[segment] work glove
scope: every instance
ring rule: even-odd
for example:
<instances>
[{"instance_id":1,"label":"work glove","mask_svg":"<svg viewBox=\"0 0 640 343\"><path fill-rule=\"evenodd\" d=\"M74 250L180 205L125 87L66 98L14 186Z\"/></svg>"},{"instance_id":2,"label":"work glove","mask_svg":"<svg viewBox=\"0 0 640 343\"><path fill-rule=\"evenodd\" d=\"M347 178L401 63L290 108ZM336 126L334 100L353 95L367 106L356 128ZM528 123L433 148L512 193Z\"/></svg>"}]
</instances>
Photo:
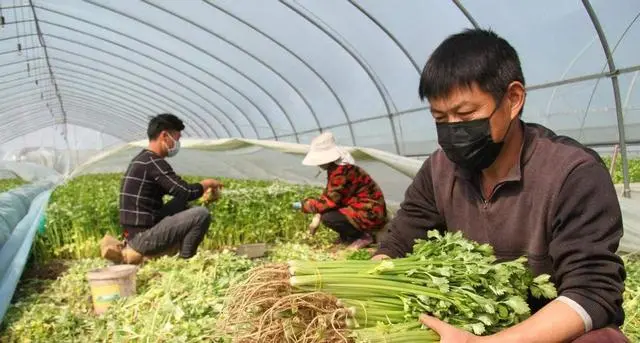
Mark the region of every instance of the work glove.
<instances>
[{"instance_id":1,"label":"work glove","mask_svg":"<svg viewBox=\"0 0 640 343\"><path fill-rule=\"evenodd\" d=\"M292 208L298 210L300 210L302 207L302 203L300 202L295 202L292 204Z\"/></svg>"}]
</instances>

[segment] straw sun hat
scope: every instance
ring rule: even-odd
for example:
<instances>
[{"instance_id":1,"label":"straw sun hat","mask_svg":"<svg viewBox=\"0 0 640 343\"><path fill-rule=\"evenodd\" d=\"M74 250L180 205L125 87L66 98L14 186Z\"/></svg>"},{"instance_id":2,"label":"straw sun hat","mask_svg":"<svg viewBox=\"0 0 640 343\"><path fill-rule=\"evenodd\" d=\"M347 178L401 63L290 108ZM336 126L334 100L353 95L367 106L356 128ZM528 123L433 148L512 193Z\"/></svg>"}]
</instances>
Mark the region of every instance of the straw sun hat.
<instances>
[{"instance_id":1,"label":"straw sun hat","mask_svg":"<svg viewBox=\"0 0 640 343\"><path fill-rule=\"evenodd\" d=\"M348 154L337 146L333 134L329 132L325 132L312 140L309 151L302 162L303 165L312 166L318 166L340 160L345 158L345 154Z\"/></svg>"}]
</instances>

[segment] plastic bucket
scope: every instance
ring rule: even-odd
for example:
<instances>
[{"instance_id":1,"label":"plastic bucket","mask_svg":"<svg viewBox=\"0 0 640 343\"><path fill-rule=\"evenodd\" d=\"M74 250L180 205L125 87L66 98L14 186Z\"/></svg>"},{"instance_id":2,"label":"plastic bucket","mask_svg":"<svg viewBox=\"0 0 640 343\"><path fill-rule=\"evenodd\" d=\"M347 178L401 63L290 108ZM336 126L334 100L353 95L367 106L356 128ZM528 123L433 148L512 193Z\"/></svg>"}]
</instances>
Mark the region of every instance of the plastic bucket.
<instances>
[{"instance_id":1,"label":"plastic bucket","mask_svg":"<svg viewBox=\"0 0 640 343\"><path fill-rule=\"evenodd\" d=\"M136 274L138 267L133 265L124 265L115 265L93 270L87 273L87 277L91 290L92 300L95 313L100 314L104 313L115 300L136 294Z\"/></svg>"}]
</instances>

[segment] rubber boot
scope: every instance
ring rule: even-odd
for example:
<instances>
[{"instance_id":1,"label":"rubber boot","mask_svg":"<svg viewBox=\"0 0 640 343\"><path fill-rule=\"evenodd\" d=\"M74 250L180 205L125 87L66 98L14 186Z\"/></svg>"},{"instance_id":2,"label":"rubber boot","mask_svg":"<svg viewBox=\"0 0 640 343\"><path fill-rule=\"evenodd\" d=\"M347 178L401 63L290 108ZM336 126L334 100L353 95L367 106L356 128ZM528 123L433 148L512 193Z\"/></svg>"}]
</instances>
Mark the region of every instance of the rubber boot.
<instances>
[{"instance_id":1,"label":"rubber boot","mask_svg":"<svg viewBox=\"0 0 640 343\"><path fill-rule=\"evenodd\" d=\"M137 265L143 262L143 255L138 252L129 246L127 246L122 249L122 262L126 264L133 264Z\"/></svg>"},{"instance_id":2,"label":"rubber boot","mask_svg":"<svg viewBox=\"0 0 640 343\"><path fill-rule=\"evenodd\" d=\"M115 238L107 234L106 233L100 242L101 257L110 261L117 264L121 263L123 258L122 253L123 243Z\"/></svg>"}]
</instances>

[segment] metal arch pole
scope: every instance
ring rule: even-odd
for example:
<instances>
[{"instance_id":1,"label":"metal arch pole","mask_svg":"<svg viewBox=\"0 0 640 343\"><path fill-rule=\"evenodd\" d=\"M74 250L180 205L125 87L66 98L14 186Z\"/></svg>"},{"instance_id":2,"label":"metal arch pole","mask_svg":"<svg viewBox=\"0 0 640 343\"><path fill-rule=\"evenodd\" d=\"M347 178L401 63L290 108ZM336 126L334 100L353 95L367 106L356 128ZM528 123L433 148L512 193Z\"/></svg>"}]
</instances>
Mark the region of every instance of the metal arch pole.
<instances>
[{"instance_id":1,"label":"metal arch pole","mask_svg":"<svg viewBox=\"0 0 640 343\"><path fill-rule=\"evenodd\" d=\"M93 123L98 121L103 120L103 126L106 127L112 122L107 118L112 114L111 113L105 112L100 109L92 107L86 107L78 106L74 103L71 104L75 104L71 108L78 109L85 111L89 111L88 121ZM27 118L31 119L36 119L39 117L35 116L39 112L32 112L27 115ZM138 132L134 130L131 130L129 126L125 128L119 128L120 131L124 130L133 133ZM16 128L25 125L7 125L12 128ZM103 117L93 115L94 113L103 115ZM70 116L69 120L73 120L75 116ZM110 125L109 128L116 128L117 126ZM135 126L139 126L138 123L132 122ZM51 121L52 119L55 123L55 119L45 118ZM18 121L15 120L10 123L14 124ZM83 118L76 118L81 120ZM24 121L26 118L22 118Z\"/></svg>"},{"instance_id":2,"label":"metal arch pole","mask_svg":"<svg viewBox=\"0 0 640 343\"><path fill-rule=\"evenodd\" d=\"M142 119L141 117L136 115L133 113L121 108L114 103L102 101L106 99L93 99L89 97L84 97L73 94L67 92L63 92L65 96L70 98L75 104L75 100L79 100L77 104L84 104L87 106L94 104L99 104L115 112L121 113L126 116L116 116L126 121L130 121L141 127L145 127L142 121L138 122L133 121L133 119ZM15 107L11 110L23 110L25 106L31 106L35 104L42 104L42 102L37 100L38 101L32 101L27 103L22 106ZM1 118L10 118L13 116L20 116L20 113L14 113L4 112L0 117ZM98 107L94 107L97 109Z\"/></svg>"},{"instance_id":3,"label":"metal arch pole","mask_svg":"<svg viewBox=\"0 0 640 343\"><path fill-rule=\"evenodd\" d=\"M58 69L67 70L67 68L63 68L55 67ZM22 99L20 98L18 98L13 100L17 101L19 101ZM61 75L66 75L66 73L57 73ZM23 94L23 92L19 92L17 93L13 93L16 94ZM5 100L5 106L8 103L12 103L10 102L6 102ZM42 101L46 101L50 99L45 99L47 100L39 100ZM81 78L79 78L77 79L83 80L85 80ZM35 90L39 92L41 91L39 90ZM54 58L53 58L51 59L58 60ZM36 94L31 94L34 95L38 95Z\"/></svg>"},{"instance_id":4,"label":"metal arch pole","mask_svg":"<svg viewBox=\"0 0 640 343\"><path fill-rule=\"evenodd\" d=\"M290 4L287 3L283 0L278 0L284 5L320 30L331 39L335 42L355 60L361 67L369 77L376 88L385 106L393 135L395 148L397 154L400 155L400 149L395 126L391 113L391 109L388 100L385 96L380 83L376 81L376 78L372 70L370 70L360 58L343 42L326 29L320 25L306 14L301 11Z\"/></svg>"},{"instance_id":5,"label":"metal arch pole","mask_svg":"<svg viewBox=\"0 0 640 343\"><path fill-rule=\"evenodd\" d=\"M20 94L24 95L13 99L10 103L22 102L29 99L31 100L25 103L21 103L17 105L7 109L0 112L0 118L9 117L15 114L11 112L17 110L18 111L26 106L30 106L36 104L41 104L46 103L49 99L44 100L37 98L30 99L33 95L37 95L37 93L33 93L27 94L20 92L13 94ZM110 108L117 106L116 103L110 103L102 102L103 105ZM127 112L130 117L134 118L138 118L142 119L144 117L134 114L136 113Z\"/></svg>"},{"instance_id":6,"label":"metal arch pole","mask_svg":"<svg viewBox=\"0 0 640 343\"><path fill-rule=\"evenodd\" d=\"M37 114L42 111L32 111L28 113L23 117L19 118L13 118L15 119L6 123L11 125L5 125L4 129L10 128L8 129L11 130L25 126L24 123L17 123L20 121L30 120L27 124L34 122L32 121L38 118ZM95 116L90 115L92 118L88 122L94 123L103 119L105 119L101 117L97 117L93 118ZM92 111L92 113L106 113L99 110L88 108L82 109ZM39 117L46 121L50 121L57 122L52 118L47 118ZM108 120L103 122L103 127L106 123L110 123ZM131 130L127 128L132 134L136 131ZM73 117L70 117L69 120L73 120Z\"/></svg>"},{"instance_id":7,"label":"metal arch pole","mask_svg":"<svg viewBox=\"0 0 640 343\"><path fill-rule=\"evenodd\" d=\"M5 143L24 135L38 130L44 128L51 126L57 125L55 121L47 120L46 121L34 122L30 123L30 125L16 127L13 134L10 135L1 139L0 138L0 143ZM84 121L76 119L71 118L69 121L70 123L96 130L103 129L95 124L95 122ZM113 133L112 135L124 140L128 140L128 137L122 135L122 133ZM131 137L134 138L133 134Z\"/></svg>"},{"instance_id":8,"label":"metal arch pole","mask_svg":"<svg viewBox=\"0 0 640 343\"><path fill-rule=\"evenodd\" d=\"M114 112L125 114L122 116L115 116L121 119L134 123L138 126L144 128L144 122L141 120L137 122L133 119L142 119L142 118L115 105L115 103L100 101L104 99L94 99L73 94L64 91L63 94L75 103L75 100L79 101L75 104L83 104L87 106L95 104L99 104ZM25 107L41 104L43 104L38 100L26 103L23 106L15 107L12 110L24 111ZM19 113L12 113L4 112L0 117L1 118L10 118L23 115ZM94 109L98 109L100 107L93 107Z\"/></svg>"},{"instance_id":9,"label":"metal arch pole","mask_svg":"<svg viewBox=\"0 0 640 343\"><path fill-rule=\"evenodd\" d=\"M32 84L35 81L31 79L32 77L28 76L30 77L26 77L20 78L3 83L6 84L10 84L16 81L24 81L17 84L13 84L7 87L1 88L0 89L0 93L9 89L12 89L26 85ZM48 80L48 78L41 78L43 79L38 79L41 80Z\"/></svg>"},{"instance_id":10,"label":"metal arch pole","mask_svg":"<svg viewBox=\"0 0 640 343\"><path fill-rule=\"evenodd\" d=\"M124 121L128 121L136 127L140 129L140 131L134 130L130 131L143 135L146 130L146 126L140 124L140 123L127 118L126 114L123 114L120 110L107 109L103 110L101 107L85 106L83 103L77 102L75 96L70 99L75 100L70 103L70 107L75 111L84 111L92 112L96 114L100 114L104 116L107 121L110 125L109 128L113 127L115 132L116 131L121 129L125 126L122 125L114 124L111 118L116 117ZM70 119L74 117L73 115L70 115ZM128 130L131 127L127 125Z\"/></svg>"},{"instance_id":11,"label":"metal arch pole","mask_svg":"<svg viewBox=\"0 0 640 343\"><path fill-rule=\"evenodd\" d=\"M58 74L67 78L71 78L92 83L103 86L107 87L110 85L114 85L120 87L128 92L134 93L138 96L147 98L164 106L168 109L173 110L178 110L177 108L161 99L156 98L152 95L144 93L138 90L121 83L112 81L96 75L92 75L68 68L63 68L57 65ZM92 78L91 80L81 77L79 75L87 76ZM68 69L69 73L65 72L64 73L59 71L67 71ZM99 80L100 82L96 82Z\"/></svg>"},{"instance_id":12,"label":"metal arch pole","mask_svg":"<svg viewBox=\"0 0 640 343\"><path fill-rule=\"evenodd\" d=\"M80 66L98 72L113 76L112 74L105 71L102 71L92 67L87 66L83 64L69 61L61 58L51 57L50 60L55 60L60 61L71 64L76 66ZM159 88L168 89L161 85L154 83L154 82L140 76L135 73L124 70L120 68L116 67L110 65L110 66L127 74L133 75L138 77L158 86ZM19 61L17 62L13 62L1 65L0 64L0 68L11 65L19 64L25 61ZM50 50L56 50L72 54L75 53L62 49L55 48L53 47L49 47ZM103 62L93 59L86 57L85 58L93 61L103 63ZM38 58L36 59L31 59L28 61L34 61L42 58ZM194 125L195 128L199 128L200 126ZM193 113L189 110L186 111ZM130 82L130 80L126 80ZM156 94L161 95L157 93L157 91Z\"/></svg>"},{"instance_id":13,"label":"metal arch pole","mask_svg":"<svg viewBox=\"0 0 640 343\"><path fill-rule=\"evenodd\" d=\"M26 63L42 59L42 57L37 57L39 58L32 58L24 60L16 61L7 63L0 65L0 68Z\"/></svg>"},{"instance_id":14,"label":"metal arch pole","mask_svg":"<svg viewBox=\"0 0 640 343\"><path fill-rule=\"evenodd\" d=\"M335 91L324 77L304 59L286 46L252 24L237 16L229 11L214 3L206 0L203 0L204 3L215 8L238 21L250 28L257 33L258 33L273 43L277 45L286 51L309 69L313 73L318 77L331 93L338 103L345 117L348 128L352 138L353 145L356 146L357 144L350 118L344 104ZM277 138L274 133L274 137Z\"/></svg>"},{"instance_id":15,"label":"metal arch pole","mask_svg":"<svg viewBox=\"0 0 640 343\"><path fill-rule=\"evenodd\" d=\"M158 112L157 108L155 109L148 106L142 103L140 103L132 99L126 98L119 94L127 94L122 91L114 89L113 92L98 88L95 86L99 83L91 82L86 83L74 78L61 78L68 82L72 83L74 87L70 87L68 84L63 86L68 89L73 89L84 92L84 93L94 95L97 97L101 97L105 96L102 93L112 96L116 99L120 100L121 99L129 103L149 111L149 114ZM93 89L101 93L89 91L89 89ZM76 85L85 87L87 88L75 87ZM136 110L133 107L132 110Z\"/></svg>"},{"instance_id":16,"label":"metal arch pole","mask_svg":"<svg viewBox=\"0 0 640 343\"><path fill-rule=\"evenodd\" d=\"M18 38L25 38L29 37L36 36L38 35L34 33L30 33L32 34L27 34L13 35L9 37L4 38L0 38L0 42L12 40L14 40Z\"/></svg>"},{"instance_id":17,"label":"metal arch pole","mask_svg":"<svg viewBox=\"0 0 640 343\"><path fill-rule=\"evenodd\" d=\"M590 0L582 0L584 6L596 30L607 58L613 88L616 107L617 120L619 136L619 141L621 157L623 169L623 197L630 198L631 196L628 164L626 143L626 139L619 85L618 74L610 48L598 18L589 1Z\"/></svg>"},{"instance_id":18,"label":"metal arch pole","mask_svg":"<svg viewBox=\"0 0 640 343\"><path fill-rule=\"evenodd\" d=\"M77 57L81 57L88 60L105 65L129 75L132 75L138 78L146 81L152 84L173 94L178 97L189 101L189 99L167 87L156 82L131 71L126 70L103 61L101 61L91 57L66 50L53 47L50 47L51 50L55 50L70 54L71 54ZM205 120L196 114L191 110L183 106L179 106L185 108L186 112L190 113L194 115L202 121ZM53 57L52 60L60 60L69 63L67 59L62 59ZM202 129L198 124L193 127ZM207 135L206 131L202 131L205 136ZM190 120L194 118L189 116ZM83 64L75 63L78 65L82 65ZM216 130L213 130L215 135ZM211 118L216 119L215 116ZM211 128L208 124L207 126Z\"/></svg>"},{"instance_id":19,"label":"metal arch pole","mask_svg":"<svg viewBox=\"0 0 640 343\"><path fill-rule=\"evenodd\" d=\"M127 83L145 90L160 97L163 95L154 90L129 79L119 77L115 74L80 63L75 62L65 59L53 57L52 59L77 67L83 68L97 73L106 75L110 77L115 78ZM123 86L121 83L110 80L100 76L88 74L75 69L58 66L55 68L77 74L85 75L92 78L97 78L123 87L132 91L134 89L128 86ZM147 94L146 96L168 107L174 107L180 111L192 112L189 109L170 99L166 102L153 97ZM134 73L128 73L156 85L160 88L167 88L156 84L151 81L140 76ZM115 69L126 73L126 71L118 68ZM139 95L144 93L138 91ZM193 125L195 129L198 125ZM69 53L68 51L64 50L65 52Z\"/></svg>"},{"instance_id":20,"label":"metal arch pole","mask_svg":"<svg viewBox=\"0 0 640 343\"><path fill-rule=\"evenodd\" d=\"M40 26L38 22L38 18L32 0L29 0L29 4L31 8L35 24L37 36L44 53L44 57L49 74L51 82L53 86L63 118L63 124L65 124L65 141L66 139L66 113L63 101L60 95L58 87L55 76L52 69L48 53L46 44Z\"/></svg>"},{"instance_id":21,"label":"metal arch pole","mask_svg":"<svg viewBox=\"0 0 640 343\"><path fill-rule=\"evenodd\" d=\"M77 80L70 80L63 78L59 79L63 80L76 83L76 84L89 87L90 88L84 89L83 89L79 87L75 87L74 83L74 87L64 86L71 89L74 89L80 91L85 92L88 94L92 94L99 98L102 95L99 95L88 90L91 89L92 85L88 85L84 83L76 81ZM121 99L130 103L145 109L151 112L156 112L156 111L143 105L141 105L134 101L127 99L123 98ZM119 99L121 98L116 94L106 91L103 92L110 95L111 95ZM119 103L114 101L114 105Z\"/></svg>"},{"instance_id":22,"label":"metal arch pole","mask_svg":"<svg viewBox=\"0 0 640 343\"><path fill-rule=\"evenodd\" d=\"M35 109L38 109L44 112L48 113L48 109L41 102L37 101L33 101L25 104L19 107L15 107L3 113L8 113L19 108L21 109L23 113L29 113ZM14 119L16 117L20 114L16 114L12 116L10 115L6 115L2 114L4 115L0 115L0 119L6 117L10 119ZM0 127L5 127L2 125L0 125ZM5 122L2 123L5 124Z\"/></svg>"},{"instance_id":23,"label":"metal arch pole","mask_svg":"<svg viewBox=\"0 0 640 343\"><path fill-rule=\"evenodd\" d=\"M147 0L142 0L145 4L152 6L196 27L203 31L220 39L249 56L276 75L282 80L298 95L308 108L317 126L320 130L322 129L316 112L315 111L308 100L297 87L296 87L286 78L279 72L256 56L254 55L237 44L212 31L201 25L168 10L162 7L152 3Z\"/></svg>"},{"instance_id":24,"label":"metal arch pole","mask_svg":"<svg viewBox=\"0 0 640 343\"><path fill-rule=\"evenodd\" d=\"M21 24L26 23L30 23L35 21L32 19L23 19L21 20L13 21L9 22L5 22L4 24L5 26ZM2 7L2 9L7 9L4 7Z\"/></svg>"},{"instance_id":25,"label":"metal arch pole","mask_svg":"<svg viewBox=\"0 0 640 343\"><path fill-rule=\"evenodd\" d=\"M20 90L16 92L8 94L3 94L3 105L6 104L11 104L13 100L19 100L23 97L14 97L17 95L26 94L24 93L30 92L37 91L38 93L33 93L33 95L36 95L41 91L38 89L32 89L30 90ZM47 99L51 101L51 98Z\"/></svg>"},{"instance_id":26,"label":"metal arch pole","mask_svg":"<svg viewBox=\"0 0 640 343\"><path fill-rule=\"evenodd\" d=\"M75 79L72 75L70 80L66 77L66 73L56 73L59 75L64 77L58 77L58 79L74 83L74 84L85 86L90 88L87 89L92 89L94 84L98 84L97 82L87 81L92 84L88 84L78 81L79 80L86 81L80 78ZM134 101L127 98L123 98L121 99L151 111L152 112L158 112L151 109ZM6 109L6 110L2 112L9 112L15 109L21 108L21 105L18 105L11 108ZM116 97L121 98L117 95L106 91L103 92L110 94ZM97 94L90 92L86 92L97 96ZM23 83L24 84L30 84L31 81ZM37 102L45 102L42 99ZM133 116L139 118L145 118L143 117L137 116ZM80 88L74 88L80 91ZM4 89L0 89L1 93ZM103 91L102 88L98 90ZM113 104L108 106L114 106ZM15 86L20 86L19 84Z\"/></svg>"},{"instance_id":27,"label":"metal arch pole","mask_svg":"<svg viewBox=\"0 0 640 343\"><path fill-rule=\"evenodd\" d=\"M90 95L86 96L83 94L72 93L65 90L63 93L67 96L73 99L76 105L100 105L103 107L94 107L97 108L105 108L106 111L113 110L115 114L115 112L123 114L120 118L126 121L136 122L138 126L146 130L147 121L143 121L144 117L135 114L135 112L131 112L126 108L120 106L116 106L116 103L114 103L108 99L102 99L104 98L97 99ZM135 119L139 119L139 121L135 121Z\"/></svg>"},{"instance_id":28,"label":"metal arch pole","mask_svg":"<svg viewBox=\"0 0 640 343\"><path fill-rule=\"evenodd\" d=\"M50 25L62 28L106 42L110 43L149 59L191 79L219 95L221 95L217 91L201 81L192 76L187 74L168 64L158 59L146 54L144 54L139 51L132 49L125 45L87 32L70 27L43 20L42 22ZM188 90L193 92L219 111L227 120L232 123L242 138L244 136L237 123L215 104L205 97L188 87L184 86ZM50 35L56 38L60 39L59 36ZM93 46L86 45L82 45L93 48ZM128 61L130 60L122 57L120 57ZM79 43L75 40L74 43ZM223 126L225 125L220 122Z\"/></svg>"},{"instance_id":29,"label":"metal arch pole","mask_svg":"<svg viewBox=\"0 0 640 343\"><path fill-rule=\"evenodd\" d=\"M299 144L299 138L296 130L289 116L280 102L262 86L255 81L240 70L212 55L202 48L176 36L169 32L159 27L141 20L122 12L113 9L101 4L88 0L83 0L86 2L95 6L117 14L143 24L176 39L225 65L236 72L248 81L256 86L270 98L279 108L287 120L296 136L296 140Z\"/></svg>"},{"instance_id":30,"label":"metal arch pole","mask_svg":"<svg viewBox=\"0 0 640 343\"><path fill-rule=\"evenodd\" d=\"M0 56L5 55L13 54L17 54L19 52L16 48L15 50L7 50L0 52ZM31 50L36 50L42 48L39 46L30 46L28 47L22 47L22 49L21 51L23 52ZM15 39L15 36L14 37Z\"/></svg>"},{"instance_id":31,"label":"metal arch pole","mask_svg":"<svg viewBox=\"0 0 640 343\"><path fill-rule=\"evenodd\" d=\"M349 0L349 3L352 5L364 15L372 22L390 38L403 53L405 55L419 75L422 73L419 66L417 63L409 53L408 51L394 35L384 26L372 15L368 12L359 4L353 0Z\"/></svg>"},{"instance_id":32,"label":"metal arch pole","mask_svg":"<svg viewBox=\"0 0 640 343\"><path fill-rule=\"evenodd\" d=\"M72 94L80 96L85 96L97 103L99 100L103 100L102 104L106 105L123 110L123 111L130 107L131 112L127 111L125 112L131 113L135 117L140 117L135 115L135 113L143 112L129 105L125 105L118 102L119 98L115 95L108 93L103 94L89 91L87 89L79 87L72 87L65 85L63 90L65 95ZM104 95L107 94L110 96L113 96L113 98ZM150 113L154 113L155 111L150 110Z\"/></svg>"},{"instance_id":33,"label":"metal arch pole","mask_svg":"<svg viewBox=\"0 0 640 343\"><path fill-rule=\"evenodd\" d=\"M136 135L145 136L146 130L147 129L146 125L142 125L138 122L127 119L126 114L122 114L122 112L109 109L104 110L98 107L86 106L82 103L76 103L74 100L71 104L74 111L93 112L93 113L102 115L106 120L104 127L107 128L113 128L113 131L117 131L122 129L124 125L114 124L112 120L109 120L113 117L117 117L125 121L128 121L133 124L135 128L139 128L139 131L131 129L128 125L127 127L130 131L136 133ZM71 115L70 117L72 118L75 116Z\"/></svg>"},{"instance_id":34,"label":"metal arch pole","mask_svg":"<svg viewBox=\"0 0 640 343\"><path fill-rule=\"evenodd\" d=\"M209 102L208 100L198 93L174 79L162 74L154 70L128 58L106 50L92 46L88 44L52 34L47 34L47 36L75 44L85 48L97 51L116 57L123 59L125 61L143 69L147 70L189 90L196 94L207 102ZM103 64L113 66L103 61L100 61L78 53L69 51L68 50L51 47L52 50L60 50L82 57L96 61ZM196 118L200 119L201 122L213 132L215 132L214 128L203 118L199 115L192 112ZM181 95L182 99L183 98L197 107L199 107L202 111L207 112L207 109L186 97ZM219 119L212 117L220 124L227 134L228 136L232 136L229 130ZM174 92L175 94L179 93Z\"/></svg>"},{"instance_id":35,"label":"metal arch pole","mask_svg":"<svg viewBox=\"0 0 640 343\"><path fill-rule=\"evenodd\" d=\"M0 75L0 78L16 75L21 74L29 74L23 70L17 70L19 71L4 74ZM14 81L16 79L10 79L12 80L4 81L0 81L0 82L5 83ZM36 77L36 75L30 75L30 77Z\"/></svg>"},{"instance_id":36,"label":"metal arch pole","mask_svg":"<svg viewBox=\"0 0 640 343\"><path fill-rule=\"evenodd\" d=\"M72 107L74 111L91 112L103 116L105 120L102 124L104 129L108 129L111 133L122 130L124 126L120 125L112 124L113 122L109 119L112 117L120 117L124 119L124 117L118 114L120 112L114 111L108 111L106 112L99 108L91 107L86 107L74 102ZM135 125L134 127L139 127L141 130L135 130L128 126L126 130L128 130L133 134L137 136L144 136L147 128L144 126L132 121ZM69 119L73 119L77 117L75 116L71 115ZM86 116L83 112L82 117Z\"/></svg>"},{"instance_id":37,"label":"metal arch pole","mask_svg":"<svg viewBox=\"0 0 640 343\"><path fill-rule=\"evenodd\" d=\"M43 7L36 6L38 9L53 13L80 21L117 34L132 40L168 55L188 65L213 78L230 88L242 98L249 102L254 107L269 126L273 134L277 137L275 129L271 124L266 115L259 106L233 85L202 68L192 63L185 59L170 52L150 44L147 42L113 29L96 23L91 22L85 19L79 18L72 15ZM253 122L246 113L239 108L233 101L221 93L215 91L222 97L228 101L242 113L257 133L257 128Z\"/></svg>"},{"instance_id":38,"label":"metal arch pole","mask_svg":"<svg viewBox=\"0 0 640 343\"><path fill-rule=\"evenodd\" d=\"M7 121L6 124L7 124L4 128L10 130L24 126L24 123L20 123L20 121L39 119L36 115L42 112L42 109L25 113L25 117L16 118L12 118L15 120ZM102 113L104 112L99 112L94 109L87 108L82 111L93 111L93 113ZM103 119L104 118L97 117L95 118L90 118L90 122L96 122L98 118ZM45 118L46 120L50 120L56 123L55 119L51 118ZM70 120L73 118L67 118ZM124 130L129 130L128 128ZM107 123L107 121L103 123ZM39 117L42 118L44 117ZM130 131L133 132L135 131Z\"/></svg>"},{"instance_id":39,"label":"metal arch pole","mask_svg":"<svg viewBox=\"0 0 640 343\"><path fill-rule=\"evenodd\" d=\"M469 21L475 29L479 29L480 27L476 20L473 17L470 13L462 4L459 0L452 0L453 2L459 9L462 13Z\"/></svg>"}]
</instances>

